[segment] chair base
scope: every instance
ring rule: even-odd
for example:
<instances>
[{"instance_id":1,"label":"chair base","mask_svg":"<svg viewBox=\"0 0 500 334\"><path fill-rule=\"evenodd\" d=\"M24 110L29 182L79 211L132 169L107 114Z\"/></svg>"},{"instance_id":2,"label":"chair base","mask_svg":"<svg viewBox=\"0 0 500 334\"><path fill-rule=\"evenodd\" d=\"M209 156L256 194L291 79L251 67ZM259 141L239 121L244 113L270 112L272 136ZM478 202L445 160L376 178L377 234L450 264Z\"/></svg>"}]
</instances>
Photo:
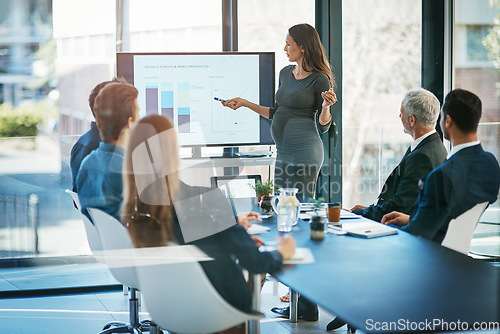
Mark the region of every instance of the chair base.
<instances>
[{"instance_id":1,"label":"chair base","mask_svg":"<svg viewBox=\"0 0 500 334\"><path fill-rule=\"evenodd\" d=\"M142 333L139 329L127 324L122 324L119 326L115 326L116 324L115 322L113 325L108 327L109 324L105 326L103 330L98 334L104 334L123 333L140 334Z\"/></svg>"},{"instance_id":2,"label":"chair base","mask_svg":"<svg viewBox=\"0 0 500 334\"><path fill-rule=\"evenodd\" d=\"M138 312L139 308L138 297L137 299L138 291L134 288L130 288L129 307L129 319L130 323L118 322L111 322L106 324L103 329L99 334L126 333L136 334L140 334L144 331L150 331L151 334L158 334L162 333L154 323L149 320L144 320L140 323ZM128 287L127 290L128 293Z\"/></svg>"},{"instance_id":3,"label":"chair base","mask_svg":"<svg viewBox=\"0 0 500 334\"><path fill-rule=\"evenodd\" d=\"M157 326L157 325L153 323L149 320L145 320L141 322L136 326L135 326L121 322L111 322L105 325L102 331L98 334L126 333L139 334L149 331L151 334L159 334L163 333Z\"/></svg>"}]
</instances>

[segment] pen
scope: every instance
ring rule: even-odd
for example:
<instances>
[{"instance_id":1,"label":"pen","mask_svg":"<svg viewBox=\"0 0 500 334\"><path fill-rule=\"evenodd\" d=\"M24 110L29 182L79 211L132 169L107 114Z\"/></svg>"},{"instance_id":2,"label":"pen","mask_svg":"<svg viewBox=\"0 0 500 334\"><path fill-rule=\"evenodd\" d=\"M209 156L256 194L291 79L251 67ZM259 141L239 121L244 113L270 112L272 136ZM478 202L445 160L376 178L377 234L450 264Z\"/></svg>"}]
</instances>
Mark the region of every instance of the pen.
<instances>
[{"instance_id":1,"label":"pen","mask_svg":"<svg viewBox=\"0 0 500 334\"><path fill-rule=\"evenodd\" d=\"M214 100L224 102L222 103L226 103L226 100L221 99L217 97L214 97Z\"/></svg>"}]
</instances>

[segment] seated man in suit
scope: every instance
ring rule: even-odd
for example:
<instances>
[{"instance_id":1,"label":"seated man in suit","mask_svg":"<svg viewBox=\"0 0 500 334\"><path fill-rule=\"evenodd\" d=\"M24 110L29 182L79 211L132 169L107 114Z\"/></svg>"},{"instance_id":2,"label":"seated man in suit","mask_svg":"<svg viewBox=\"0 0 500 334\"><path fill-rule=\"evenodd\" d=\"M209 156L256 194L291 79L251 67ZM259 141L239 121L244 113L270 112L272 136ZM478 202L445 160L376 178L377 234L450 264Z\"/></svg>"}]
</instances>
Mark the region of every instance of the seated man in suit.
<instances>
[{"instance_id":1,"label":"seated man in suit","mask_svg":"<svg viewBox=\"0 0 500 334\"><path fill-rule=\"evenodd\" d=\"M72 175L73 191L76 191L76 177L82 162L85 157L93 151L98 148L100 141L101 143L100 134L96 122L92 121L90 130L83 134L74 145L72 148L70 158L70 164ZM95 100L101 89L105 87L108 84L114 82L126 83L124 79L120 78L114 78L110 81L105 81L98 84L91 92L88 99L91 112L95 120L94 104Z\"/></svg>"},{"instance_id":2,"label":"seated man in suit","mask_svg":"<svg viewBox=\"0 0 500 334\"><path fill-rule=\"evenodd\" d=\"M129 128L138 117L139 108L137 101L138 92L136 88L126 83L110 83L103 88L97 96L95 102L95 111L96 119L102 141L97 149L91 152L82 162L76 178L76 190L80 200L82 213L88 215L87 211L88 207L98 208L120 220L120 209L122 201L123 184L122 179L122 173L124 154L124 149Z\"/></svg>"},{"instance_id":3,"label":"seated man in suit","mask_svg":"<svg viewBox=\"0 0 500 334\"><path fill-rule=\"evenodd\" d=\"M497 199L500 183L500 170L498 162L492 154L484 151L477 137L477 129L481 114L481 100L474 94L466 90L456 89L447 95L442 108L440 125L446 139L451 141L452 149L448 155L448 159L429 174L422 186L415 208L411 216L400 212L393 212L383 216L382 223L403 226L403 229L411 233L439 243L443 241L450 221L480 203L486 202L494 203Z\"/></svg>"},{"instance_id":4,"label":"seated man in suit","mask_svg":"<svg viewBox=\"0 0 500 334\"><path fill-rule=\"evenodd\" d=\"M405 132L411 135L414 140L399 164L388 177L378 197L377 203L369 206L356 205L350 211L379 222L385 214L394 211L409 213L415 203L418 193L418 180L427 176L431 171L446 159L446 151L435 129L437 120L439 115L440 103L433 93L423 88L407 92L402 102L399 115Z\"/></svg>"}]
</instances>

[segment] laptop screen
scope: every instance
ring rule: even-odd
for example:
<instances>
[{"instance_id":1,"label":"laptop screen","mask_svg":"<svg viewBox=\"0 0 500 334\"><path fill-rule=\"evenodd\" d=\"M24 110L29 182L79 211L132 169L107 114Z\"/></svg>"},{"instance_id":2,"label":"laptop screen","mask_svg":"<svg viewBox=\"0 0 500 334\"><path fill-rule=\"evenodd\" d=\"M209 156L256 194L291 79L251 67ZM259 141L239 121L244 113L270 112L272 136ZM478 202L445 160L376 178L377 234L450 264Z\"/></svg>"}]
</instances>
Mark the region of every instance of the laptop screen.
<instances>
[{"instance_id":1,"label":"laptop screen","mask_svg":"<svg viewBox=\"0 0 500 334\"><path fill-rule=\"evenodd\" d=\"M234 176L212 177L212 187L217 187L224 193L227 198L251 198L256 197L255 188L257 181L260 180L260 175L250 175L246 176Z\"/></svg>"}]
</instances>

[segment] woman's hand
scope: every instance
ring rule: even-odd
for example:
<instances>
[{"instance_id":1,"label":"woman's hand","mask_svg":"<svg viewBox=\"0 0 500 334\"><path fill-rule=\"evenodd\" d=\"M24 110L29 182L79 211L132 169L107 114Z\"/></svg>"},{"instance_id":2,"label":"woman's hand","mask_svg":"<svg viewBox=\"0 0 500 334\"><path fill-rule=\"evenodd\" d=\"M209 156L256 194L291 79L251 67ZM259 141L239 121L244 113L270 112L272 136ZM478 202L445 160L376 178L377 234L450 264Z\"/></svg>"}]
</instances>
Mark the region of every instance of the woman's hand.
<instances>
[{"instance_id":1,"label":"woman's hand","mask_svg":"<svg viewBox=\"0 0 500 334\"><path fill-rule=\"evenodd\" d=\"M349 210L351 212L355 210L365 209L368 207L361 205L356 205Z\"/></svg>"},{"instance_id":2,"label":"woman's hand","mask_svg":"<svg viewBox=\"0 0 500 334\"><path fill-rule=\"evenodd\" d=\"M252 221L256 222L260 222L263 221L259 218L259 214L256 212L249 211L251 212L240 213L237 215L237 219L239 224L244 227L245 230L249 230L247 229L252 226Z\"/></svg>"},{"instance_id":3,"label":"woman's hand","mask_svg":"<svg viewBox=\"0 0 500 334\"><path fill-rule=\"evenodd\" d=\"M394 211L392 212L387 214L382 217L381 223L385 224L386 225L392 225L403 226L408 225L410 216L400 212Z\"/></svg>"},{"instance_id":4,"label":"woman's hand","mask_svg":"<svg viewBox=\"0 0 500 334\"><path fill-rule=\"evenodd\" d=\"M222 105L230 108L234 110L235 110L245 105L248 101L239 97L231 99L229 99L224 102L225 101L221 101Z\"/></svg>"},{"instance_id":5,"label":"woman's hand","mask_svg":"<svg viewBox=\"0 0 500 334\"><path fill-rule=\"evenodd\" d=\"M266 118L269 118L270 112L270 108L268 107L261 106L257 104L248 101L248 100L239 97L235 98L226 100L221 100L222 105L226 107L228 107L234 110L235 110L241 107L245 107L249 109Z\"/></svg>"},{"instance_id":6,"label":"woman's hand","mask_svg":"<svg viewBox=\"0 0 500 334\"><path fill-rule=\"evenodd\" d=\"M329 88L331 89L327 91L321 93L321 95L323 99L322 108L326 108L336 103L337 99L336 95L333 91L333 88Z\"/></svg>"},{"instance_id":7,"label":"woman's hand","mask_svg":"<svg viewBox=\"0 0 500 334\"><path fill-rule=\"evenodd\" d=\"M282 256L284 261L285 260L290 259L295 253L296 245L295 240L291 237L285 237L287 238L282 238L278 240L278 251Z\"/></svg>"}]
</instances>

